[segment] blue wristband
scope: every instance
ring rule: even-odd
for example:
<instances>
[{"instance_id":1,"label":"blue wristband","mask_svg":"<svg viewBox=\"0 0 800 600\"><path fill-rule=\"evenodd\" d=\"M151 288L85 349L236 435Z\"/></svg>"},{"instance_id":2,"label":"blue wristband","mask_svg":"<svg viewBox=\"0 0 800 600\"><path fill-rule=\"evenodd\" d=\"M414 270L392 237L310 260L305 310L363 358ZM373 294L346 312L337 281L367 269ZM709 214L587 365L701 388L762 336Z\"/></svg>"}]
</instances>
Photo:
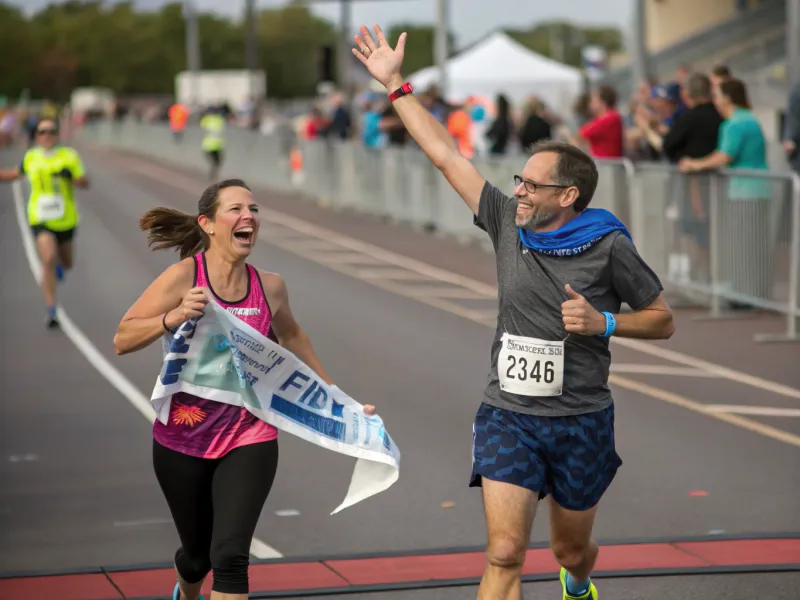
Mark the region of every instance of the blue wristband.
<instances>
[{"instance_id":1,"label":"blue wristband","mask_svg":"<svg viewBox=\"0 0 800 600\"><path fill-rule=\"evenodd\" d=\"M614 316L609 312L604 312L600 314L604 314L606 321L606 328L604 334L602 334L602 337L607 338L611 336L614 332L616 328L616 321Z\"/></svg>"}]
</instances>

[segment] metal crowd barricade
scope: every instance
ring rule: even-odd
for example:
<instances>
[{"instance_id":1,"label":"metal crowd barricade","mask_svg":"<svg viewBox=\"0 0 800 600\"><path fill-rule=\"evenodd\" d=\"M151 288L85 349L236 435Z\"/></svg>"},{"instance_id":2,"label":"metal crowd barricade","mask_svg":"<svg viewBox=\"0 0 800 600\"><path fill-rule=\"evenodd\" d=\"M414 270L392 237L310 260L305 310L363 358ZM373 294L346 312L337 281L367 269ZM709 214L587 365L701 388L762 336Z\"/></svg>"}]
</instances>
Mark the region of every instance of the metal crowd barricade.
<instances>
[{"instance_id":1,"label":"metal crowd barricade","mask_svg":"<svg viewBox=\"0 0 800 600\"><path fill-rule=\"evenodd\" d=\"M681 174L671 165L598 159L599 182L591 206L609 209L627 224L642 258L657 272L668 290L697 304L710 307L706 318L718 319L745 312L727 310L744 307L761 308L787 315L785 333L757 335L757 342L799 340L797 322L800 317L800 176L761 171L725 170L721 172ZM232 128L226 132L226 155L222 175L240 177L254 184L300 195L336 210L352 210L490 246L484 232L474 226L471 213L446 180L419 149L412 147L371 149L356 141L302 141L295 148L302 156L302 169L292 159L292 146L277 135L266 136L256 132ZM120 124L101 122L87 124L77 133L80 138L203 173L209 168L201 149L202 130L187 127L182 143L176 142L167 126L130 121ZM523 154L473 160L483 175L508 195L513 192L513 175L521 172L527 159Z\"/></svg>"},{"instance_id":2,"label":"metal crowd barricade","mask_svg":"<svg viewBox=\"0 0 800 600\"><path fill-rule=\"evenodd\" d=\"M633 182L631 230L639 252L647 263L657 272L667 288L694 302L710 306L705 318L718 319L747 315L742 309L750 307L774 311L787 316L786 332L778 335L762 334L755 336L756 341L798 341L797 320L800 316L798 301L798 280L800 272L800 180L797 175L778 174L762 170L726 170L718 172L682 174L673 166L641 162L635 169Z\"/></svg>"}]
</instances>

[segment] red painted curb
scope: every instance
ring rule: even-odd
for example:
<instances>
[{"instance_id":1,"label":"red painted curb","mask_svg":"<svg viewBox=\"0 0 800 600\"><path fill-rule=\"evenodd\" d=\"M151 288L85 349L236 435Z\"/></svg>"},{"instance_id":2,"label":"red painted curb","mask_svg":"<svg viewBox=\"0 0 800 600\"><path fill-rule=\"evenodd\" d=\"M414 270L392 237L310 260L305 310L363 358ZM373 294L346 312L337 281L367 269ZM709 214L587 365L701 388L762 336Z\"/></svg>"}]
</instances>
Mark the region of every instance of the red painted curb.
<instances>
[{"instance_id":1,"label":"red painted curb","mask_svg":"<svg viewBox=\"0 0 800 600\"><path fill-rule=\"evenodd\" d=\"M343 592L356 587L439 581L467 580L481 577L485 563L485 555L480 551L459 553L388 557L322 560L318 561L251 565L250 570L251 594L341 589ZM800 564L800 538L661 543L618 544L602 546L595 570L611 576L616 572L630 574L639 571L676 570L721 567L775 566ZM175 575L171 569L146 569L137 571L113 572L107 574L65 575L0 579L0 600L52 600L116 600L120 598L142 598L167 597L174 587ZM531 549L527 553L523 575L557 575L559 567L548 549ZM210 590L210 577L204 589L207 595Z\"/></svg>"}]
</instances>

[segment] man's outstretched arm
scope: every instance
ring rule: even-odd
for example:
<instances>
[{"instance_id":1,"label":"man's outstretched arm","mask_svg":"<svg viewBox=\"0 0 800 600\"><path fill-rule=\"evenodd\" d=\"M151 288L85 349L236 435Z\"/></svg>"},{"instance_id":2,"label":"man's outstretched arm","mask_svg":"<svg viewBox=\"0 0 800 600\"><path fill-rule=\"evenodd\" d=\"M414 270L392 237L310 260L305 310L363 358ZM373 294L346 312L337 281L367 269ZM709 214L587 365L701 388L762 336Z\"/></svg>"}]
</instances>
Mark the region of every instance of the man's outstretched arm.
<instances>
[{"instance_id":1,"label":"man's outstretched arm","mask_svg":"<svg viewBox=\"0 0 800 600\"><path fill-rule=\"evenodd\" d=\"M21 175L21 171L19 167L9 169L0 169L0 182L11 182L17 180Z\"/></svg>"},{"instance_id":2,"label":"man's outstretched arm","mask_svg":"<svg viewBox=\"0 0 800 600\"><path fill-rule=\"evenodd\" d=\"M461 155L454 140L445 127L435 119L413 94L407 94L394 101L395 110L409 133L433 163L444 175L448 181L464 200L473 213L477 215L481 192L486 181L471 162ZM353 36L357 46L352 52L364 64L375 79L385 86L389 95L403 85L401 70L406 40L406 33L400 35L396 49L392 49L380 28L376 24L374 28L378 43L375 42L366 27L361 26L361 35Z\"/></svg>"}]
</instances>

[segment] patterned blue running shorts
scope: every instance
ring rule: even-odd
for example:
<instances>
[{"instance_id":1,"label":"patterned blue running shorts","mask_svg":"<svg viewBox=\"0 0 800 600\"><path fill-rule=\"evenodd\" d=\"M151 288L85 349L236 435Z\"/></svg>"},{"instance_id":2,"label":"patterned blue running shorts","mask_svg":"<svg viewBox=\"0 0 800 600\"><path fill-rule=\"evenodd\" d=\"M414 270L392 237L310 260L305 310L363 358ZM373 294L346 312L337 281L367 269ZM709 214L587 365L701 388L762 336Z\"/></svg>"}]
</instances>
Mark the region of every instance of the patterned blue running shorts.
<instances>
[{"instance_id":1,"label":"patterned blue running shorts","mask_svg":"<svg viewBox=\"0 0 800 600\"><path fill-rule=\"evenodd\" d=\"M550 417L528 415L482 403L477 412L473 428L473 463L470 487L480 487L482 478L509 483L538 493L540 499L552 494L556 503L567 510L584 511L594 507L608 488L622 462L615 449L614 434L614 404L596 412L572 416Z\"/></svg>"}]
</instances>

